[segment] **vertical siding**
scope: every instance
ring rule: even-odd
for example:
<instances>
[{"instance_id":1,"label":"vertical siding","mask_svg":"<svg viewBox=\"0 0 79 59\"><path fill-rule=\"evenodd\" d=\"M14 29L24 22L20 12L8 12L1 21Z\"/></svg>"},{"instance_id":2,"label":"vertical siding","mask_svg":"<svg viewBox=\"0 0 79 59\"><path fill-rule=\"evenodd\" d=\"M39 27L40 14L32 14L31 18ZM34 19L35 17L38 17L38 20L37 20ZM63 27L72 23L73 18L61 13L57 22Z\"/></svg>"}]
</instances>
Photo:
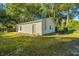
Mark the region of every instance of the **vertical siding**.
<instances>
[{"instance_id":1,"label":"vertical siding","mask_svg":"<svg viewBox=\"0 0 79 59\"><path fill-rule=\"evenodd\" d=\"M18 30L17 28L18 32L19 32L25 33L38 35L42 35L42 22L35 22L37 23L32 23L19 25L17 26ZM32 25L33 25L37 26L35 28L35 32L33 34L32 29ZM21 32L19 29L19 26L23 27L22 28Z\"/></svg>"},{"instance_id":2,"label":"vertical siding","mask_svg":"<svg viewBox=\"0 0 79 59\"><path fill-rule=\"evenodd\" d=\"M46 19L44 19L44 21L42 23L42 34L46 34L46 26L45 28L46 24Z\"/></svg>"},{"instance_id":3,"label":"vertical siding","mask_svg":"<svg viewBox=\"0 0 79 59\"><path fill-rule=\"evenodd\" d=\"M19 32L20 32L20 26L23 26L21 25L16 25L16 31Z\"/></svg>"},{"instance_id":4,"label":"vertical siding","mask_svg":"<svg viewBox=\"0 0 79 59\"><path fill-rule=\"evenodd\" d=\"M47 19L43 19L43 23L42 21L33 23L24 24L20 24L16 26L16 31L19 32L31 34L39 35L51 33L55 32L55 25L52 20L52 18L45 18ZM32 26L33 25L35 25L35 29L34 33L33 33L32 29L33 31ZM22 29L20 32L19 28L21 25ZM52 29L50 31L50 25Z\"/></svg>"},{"instance_id":5,"label":"vertical siding","mask_svg":"<svg viewBox=\"0 0 79 59\"><path fill-rule=\"evenodd\" d=\"M52 18L46 18L43 22L43 34L46 34L55 32L55 24L53 23ZM50 28L51 25L51 30ZM45 26L46 26L46 27L45 28Z\"/></svg>"},{"instance_id":6,"label":"vertical siding","mask_svg":"<svg viewBox=\"0 0 79 59\"><path fill-rule=\"evenodd\" d=\"M42 22L38 22L33 24L36 24L36 34L38 35L42 35Z\"/></svg>"},{"instance_id":7,"label":"vertical siding","mask_svg":"<svg viewBox=\"0 0 79 59\"><path fill-rule=\"evenodd\" d=\"M32 34L32 24L26 24L22 25L22 32L25 33Z\"/></svg>"}]
</instances>

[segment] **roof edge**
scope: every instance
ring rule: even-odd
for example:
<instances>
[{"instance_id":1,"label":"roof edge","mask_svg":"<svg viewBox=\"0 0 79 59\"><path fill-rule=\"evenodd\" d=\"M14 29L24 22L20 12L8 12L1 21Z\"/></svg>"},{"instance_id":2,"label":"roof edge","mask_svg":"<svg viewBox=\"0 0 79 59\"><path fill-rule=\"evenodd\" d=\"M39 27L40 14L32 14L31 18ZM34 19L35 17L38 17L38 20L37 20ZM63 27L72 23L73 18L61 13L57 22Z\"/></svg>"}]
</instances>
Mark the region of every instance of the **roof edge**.
<instances>
[{"instance_id":1,"label":"roof edge","mask_svg":"<svg viewBox=\"0 0 79 59\"><path fill-rule=\"evenodd\" d=\"M28 24L32 23L41 22L45 20L45 19L49 19L47 18L42 18L42 19L31 21L22 23L16 24L19 25L24 24ZM50 17L48 18L52 18L54 17Z\"/></svg>"}]
</instances>

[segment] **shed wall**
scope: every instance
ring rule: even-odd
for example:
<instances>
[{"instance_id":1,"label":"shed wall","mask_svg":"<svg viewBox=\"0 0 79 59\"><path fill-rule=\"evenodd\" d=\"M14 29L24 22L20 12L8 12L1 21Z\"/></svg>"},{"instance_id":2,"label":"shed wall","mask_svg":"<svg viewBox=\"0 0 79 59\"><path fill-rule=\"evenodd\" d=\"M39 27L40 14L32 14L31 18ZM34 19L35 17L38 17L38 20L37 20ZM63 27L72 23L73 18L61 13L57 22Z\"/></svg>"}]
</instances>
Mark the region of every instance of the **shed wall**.
<instances>
[{"instance_id":1,"label":"shed wall","mask_svg":"<svg viewBox=\"0 0 79 59\"><path fill-rule=\"evenodd\" d=\"M52 18L46 18L43 22L43 27L42 31L43 29L43 34L47 34L55 32L55 25L52 20ZM51 30L50 28L51 26Z\"/></svg>"},{"instance_id":2,"label":"shed wall","mask_svg":"<svg viewBox=\"0 0 79 59\"><path fill-rule=\"evenodd\" d=\"M23 24L21 24L17 25L17 28L19 29L15 29L19 32L31 34L40 35L42 35L42 22L37 22L35 23ZM35 25L34 30L36 32L33 32L33 30L32 26ZM22 28L22 30L20 30L20 25Z\"/></svg>"}]
</instances>

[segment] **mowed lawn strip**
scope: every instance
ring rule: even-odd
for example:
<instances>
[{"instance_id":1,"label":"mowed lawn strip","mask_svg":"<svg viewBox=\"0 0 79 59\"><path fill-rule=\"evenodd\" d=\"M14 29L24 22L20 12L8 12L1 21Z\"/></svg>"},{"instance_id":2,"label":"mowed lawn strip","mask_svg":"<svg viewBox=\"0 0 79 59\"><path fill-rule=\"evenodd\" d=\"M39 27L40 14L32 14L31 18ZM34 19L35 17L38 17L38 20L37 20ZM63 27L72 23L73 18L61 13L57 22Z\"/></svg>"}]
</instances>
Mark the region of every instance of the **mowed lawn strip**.
<instances>
[{"instance_id":1,"label":"mowed lawn strip","mask_svg":"<svg viewBox=\"0 0 79 59\"><path fill-rule=\"evenodd\" d=\"M62 38L60 37L65 38L79 38L79 34L77 33L78 34L74 33L76 34L63 34L51 35L47 35L43 37L53 37Z\"/></svg>"}]
</instances>

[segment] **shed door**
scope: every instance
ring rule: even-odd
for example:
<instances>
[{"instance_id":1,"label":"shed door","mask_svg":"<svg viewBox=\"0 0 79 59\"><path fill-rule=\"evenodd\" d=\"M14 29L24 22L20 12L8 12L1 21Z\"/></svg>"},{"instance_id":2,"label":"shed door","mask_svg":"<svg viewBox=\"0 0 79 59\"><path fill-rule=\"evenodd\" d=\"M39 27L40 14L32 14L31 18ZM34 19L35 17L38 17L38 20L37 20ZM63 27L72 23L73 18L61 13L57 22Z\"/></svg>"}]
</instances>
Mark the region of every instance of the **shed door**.
<instances>
[{"instance_id":1,"label":"shed door","mask_svg":"<svg viewBox=\"0 0 79 59\"><path fill-rule=\"evenodd\" d=\"M32 27L32 34L35 34L36 32L36 24L33 24Z\"/></svg>"}]
</instances>

